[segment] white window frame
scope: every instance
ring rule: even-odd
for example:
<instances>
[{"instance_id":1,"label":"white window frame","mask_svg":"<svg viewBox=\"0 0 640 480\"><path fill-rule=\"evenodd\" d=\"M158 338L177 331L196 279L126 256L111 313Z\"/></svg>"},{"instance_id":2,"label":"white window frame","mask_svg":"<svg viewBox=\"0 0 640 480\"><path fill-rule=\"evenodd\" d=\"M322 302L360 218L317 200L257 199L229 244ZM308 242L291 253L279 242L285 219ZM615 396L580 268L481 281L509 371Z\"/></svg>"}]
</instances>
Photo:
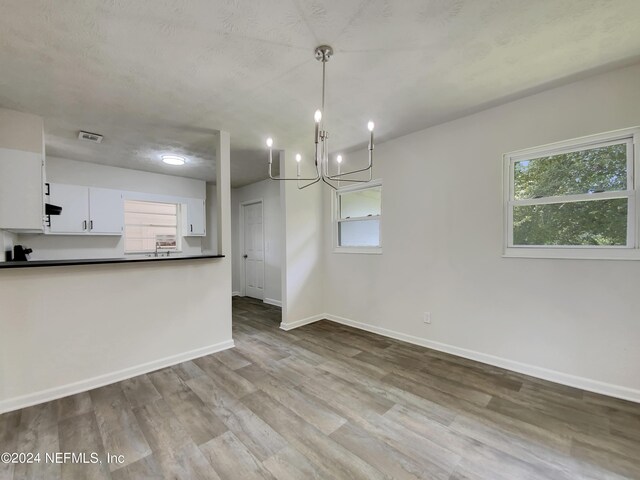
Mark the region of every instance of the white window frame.
<instances>
[{"instance_id":1,"label":"white window frame","mask_svg":"<svg viewBox=\"0 0 640 480\"><path fill-rule=\"evenodd\" d=\"M535 258L545 258L623 260L640 260L639 230L640 196L638 192L640 181L636 181L636 173L640 171L640 154L638 146L640 138L640 126L578 138L503 154L503 163L504 257ZM628 198L627 225L627 244L623 246L530 246L513 244L513 210L515 206L559 203L616 198ZM622 143L623 140L627 142L627 190L586 194L580 194L517 200L514 199L514 164L521 161L567 153L614 144Z\"/></svg>"},{"instance_id":2,"label":"white window frame","mask_svg":"<svg viewBox=\"0 0 640 480\"><path fill-rule=\"evenodd\" d=\"M164 249L160 251L163 253L182 253L182 244L183 240L181 230L183 215L183 204L176 200L166 200L146 199L131 197L133 198L125 198L122 204L124 210L125 206L125 202L130 201L149 203L176 204L176 249ZM126 251L126 222L125 220L125 227L123 233L123 246L125 255L146 255L155 253L155 250L148 250ZM126 212L124 212L124 213L126 217Z\"/></svg>"},{"instance_id":3,"label":"white window frame","mask_svg":"<svg viewBox=\"0 0 640 480\"><path fill-rule=\"evenodd\" d=\"M345 187L338 188L332 196L333 249L333 253L375 254L381 254L383 245L382 198L382 179L377 179L366 183L360 184L356 184ZM340 210L339 212L340 203L339 198L341 194L370 189L377 187L381 188L381 201L380 214L376 216L359 217L347 219L340 219ZM339 223L360 220L371 220L374 219L379 219L379 246L339 246Z\"/></svg>"}]
</instances>

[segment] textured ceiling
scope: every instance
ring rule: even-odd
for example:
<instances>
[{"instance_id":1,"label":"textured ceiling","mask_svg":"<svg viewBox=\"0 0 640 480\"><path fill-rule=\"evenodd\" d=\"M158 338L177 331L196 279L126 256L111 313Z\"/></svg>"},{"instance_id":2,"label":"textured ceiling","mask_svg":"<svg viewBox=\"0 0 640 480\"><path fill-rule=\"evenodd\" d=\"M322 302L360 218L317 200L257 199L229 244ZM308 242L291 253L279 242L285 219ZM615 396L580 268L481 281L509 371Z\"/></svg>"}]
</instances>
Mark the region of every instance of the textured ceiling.
<instances>
[{"instance_id":1,"label":"textured ceiling","mask_svg":"<svg viewBox=\"0 0 640 480\"><path fill-rule=\"evenodd\" d=\"M640 53L640 0L327 0L64 0L3 0L0 6L0 106L45 116L47 152L51 155L205 179L214 179L214 154L211 139L217 129L229 130L232 138L232 181L235 186L266 178L264 139L271 134L279 147L305 149L312 139L314 110L319 107L321 65L313 58L314 47L327 42L337 51L328 65L328 103L325 117L333 149L349 149L366 143L366 120L375 119L379 138L386 139L399 136L567 78L638 60ZM192 161L182 168L162 166L158 155L168 152L183 153ZM80 128L105 135L102 145L80 142L76 137Z\"/></svg>"}]
</instances>

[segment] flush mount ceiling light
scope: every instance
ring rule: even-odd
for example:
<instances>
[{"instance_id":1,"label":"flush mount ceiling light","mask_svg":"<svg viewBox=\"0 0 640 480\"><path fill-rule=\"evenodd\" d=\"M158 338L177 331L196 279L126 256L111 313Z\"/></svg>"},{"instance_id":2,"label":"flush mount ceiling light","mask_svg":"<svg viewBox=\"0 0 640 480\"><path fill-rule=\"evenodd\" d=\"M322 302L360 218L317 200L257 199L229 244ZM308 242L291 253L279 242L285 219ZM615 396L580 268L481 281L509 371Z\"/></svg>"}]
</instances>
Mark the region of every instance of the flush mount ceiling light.
<instances>
[{"instance_id":1,"label":"flush mount ceiling light","mask_svg":"<svg viewBox=\"0 0 640 480\"><path fill-rule=\"evenodd\" d=\"M172 165L180 166L185 164L186 160L184 157L173 155L162 155L162 161L167 164Z\"/></svg>"},{"instance_id":2,"label":"flush mount ceiling light","mask_svg":"<svg viewBox=\"0 0 640 480\"><path fill-rule=\"evenodd\" d=\"M333 174L330 173L329 162L328 133L325 129L323 117L326 117L325 106L326 64L333 54L332 47L325 45L315 48L315 58L322 63L322 99L321 108L314 113L315 127L315 133L314 137L315 147L315 153L314 158L316 174L314 177L306 178L301 177L300 168L302 158L300 154L296 154L297 170L297 176L292 178L276 177L272 176L272 160L273 138L268 138L266 142L269 152L269 175L271 179L284 181L293 180L298 181L298 189L303 189L322 180L326 184L336 189L334 182L348 182L365 183L372 180L372 166L374 142L374 121L369 121L366 128L370 131L368 149L368 165L363 168L341 173L341 164L343 159L341 155L336 156L337 172ZM368 172L368 179L355 179L350 175ZM301 185L301 181L306 183Z\"/></svg>"}]
</instances>

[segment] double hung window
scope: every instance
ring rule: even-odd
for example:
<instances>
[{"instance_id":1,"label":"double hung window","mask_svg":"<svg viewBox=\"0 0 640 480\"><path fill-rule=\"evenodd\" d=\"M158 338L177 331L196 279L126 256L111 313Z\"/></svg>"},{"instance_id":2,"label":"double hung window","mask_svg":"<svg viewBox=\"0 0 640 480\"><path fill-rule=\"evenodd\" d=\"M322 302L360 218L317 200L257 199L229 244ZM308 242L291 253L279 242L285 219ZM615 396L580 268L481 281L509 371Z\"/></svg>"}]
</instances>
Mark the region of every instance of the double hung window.
<instances>
[{"instance_id":1,"label":"double hung window","mask_svg":"<svg viewBox=\"0 0 640 480\"><path fill-rule=\"evenodd\" d=\"M638 224L637 187L634 174L639 165L635 147L640 130L628 129L511 153L505 156L505 256L589 258L629 258L639 256L637 228Z\"/></svg>"},{"instance_id":2,"label":"double hung window","mask_svg":"<svg viewBox=\"0 0 640 480\"><path fill-rule=\"evenodd\" d=\"M382 189L382 181L376 181L337 190L335 195L334 214L335 252L364 253L381 253Z\"/></svg>"}]
</instances>

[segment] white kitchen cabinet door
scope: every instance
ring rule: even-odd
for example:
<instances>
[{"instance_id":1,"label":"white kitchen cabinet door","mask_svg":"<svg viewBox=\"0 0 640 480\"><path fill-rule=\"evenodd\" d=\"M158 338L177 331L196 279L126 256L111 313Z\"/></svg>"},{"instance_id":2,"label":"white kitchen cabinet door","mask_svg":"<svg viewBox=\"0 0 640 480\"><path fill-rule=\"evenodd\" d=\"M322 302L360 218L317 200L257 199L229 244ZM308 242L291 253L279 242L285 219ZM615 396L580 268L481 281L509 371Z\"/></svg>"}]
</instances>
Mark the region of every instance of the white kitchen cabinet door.
<instances>
[{"instance_id":1,"label":"white kitchen cabinet door","mask_svg":"<svg viewBox=\"0 0 640 480\"><path fill-rule=\"evenodd\" d=\"M205 204L205 201L202 199L188 199L186 205L186 219L184 236L206 236Z\"/></svg>"},{"instance_id":2,"label":"white kitchen cabinet door","mask_svg":"<svg viewBox=\"0 0 640 480\"><path fill-rule=\"evenodd\" d=\"M62 207L61 215L51 215L49 232L54 233L70 233L72 234L88 232L89 224L89 190L87 187L72 185L59 184L51 183L49 189L49 203Z\"/></svg>"},{"instance_id":3,"label":"white kitchen cabinet door","mask_svg":"<svg viewBox=\"0 0 640 480\"><path fill-rule=\"evenodd\" d=\"M122 235L124 228L124 209L123 205L122 192L115 190L89 187L89 232L93 234L110 235Z\"/></svg>"},{"instance_id":4,"label":"white kitchen cabinet door","mask_svg":"<svg viewBox=\"0 0 640 480\"><path fill-rule=\"evenodd\" d=\"M43 154L0 148L0 229L22 232L43 232L43 224L44 204L43 197Z\"/></svg>"}]
</instances>

